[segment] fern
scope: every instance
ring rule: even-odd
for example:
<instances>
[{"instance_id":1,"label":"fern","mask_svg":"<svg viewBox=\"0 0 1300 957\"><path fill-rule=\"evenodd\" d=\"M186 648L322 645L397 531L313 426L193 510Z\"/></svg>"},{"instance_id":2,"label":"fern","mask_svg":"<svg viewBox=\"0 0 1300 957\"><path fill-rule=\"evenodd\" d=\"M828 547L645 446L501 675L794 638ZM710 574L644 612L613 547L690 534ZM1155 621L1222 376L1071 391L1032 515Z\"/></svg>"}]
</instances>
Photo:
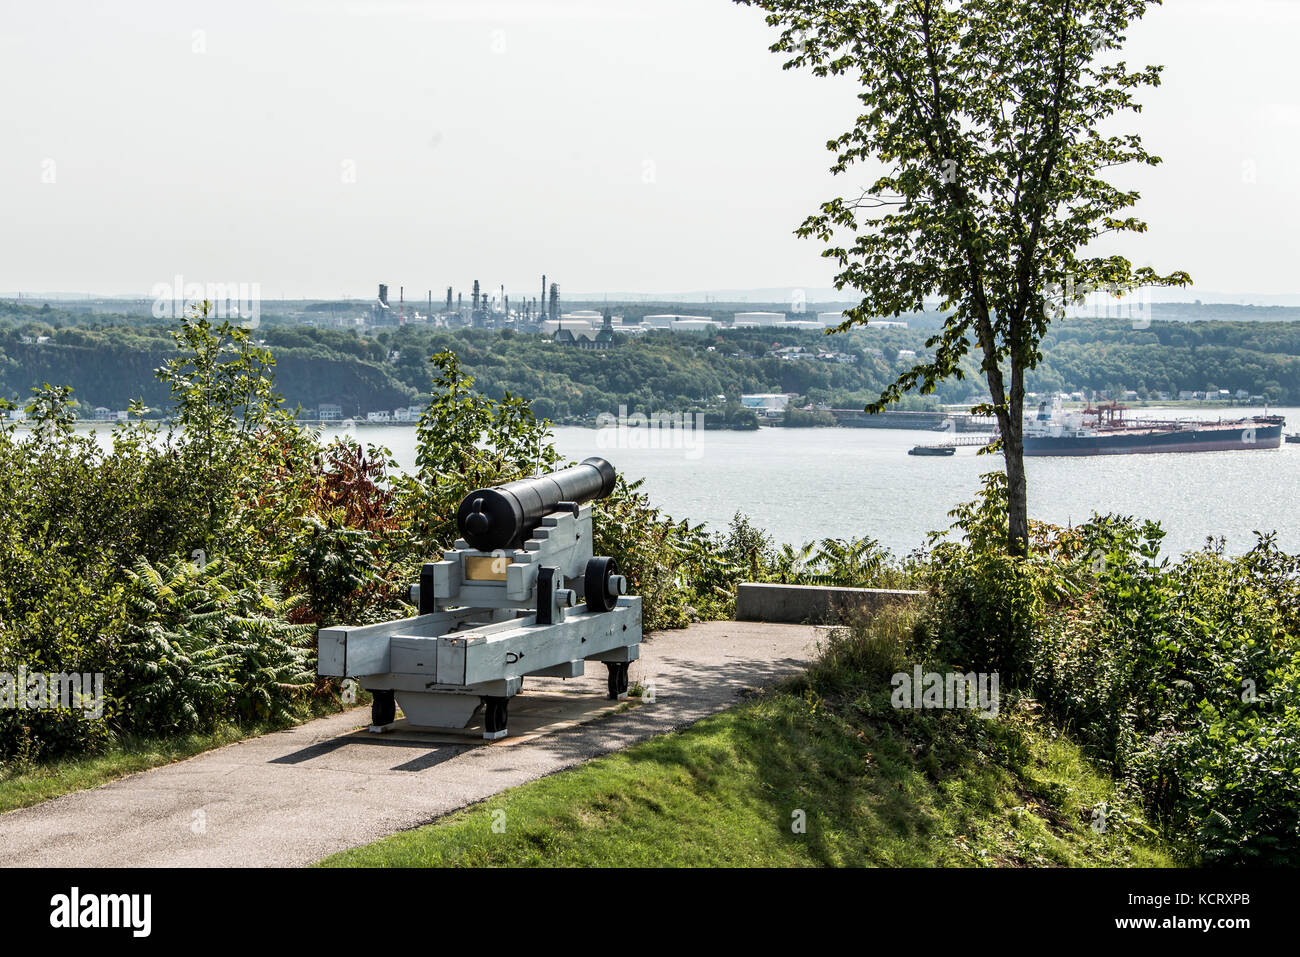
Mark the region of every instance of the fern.
<instances>
[{"instance_id":1,"label":"fern","mask_svg":"<svg viewBox=\"0 0 1300 957\"><path fill-rule=\"evenodd\" d=\"M236 588L228 584L229 572L218 558L201 567L181 559L160 567L140 558L129 573L128 603L135 613L122 646L125 694L125 723L132 729L187 731L208 728L221 719L289 719L296 705L314 685L314 626L285 620L303 602L299 596L281 598L273 585L258 580Z\"/></svg>"}]
</instances>

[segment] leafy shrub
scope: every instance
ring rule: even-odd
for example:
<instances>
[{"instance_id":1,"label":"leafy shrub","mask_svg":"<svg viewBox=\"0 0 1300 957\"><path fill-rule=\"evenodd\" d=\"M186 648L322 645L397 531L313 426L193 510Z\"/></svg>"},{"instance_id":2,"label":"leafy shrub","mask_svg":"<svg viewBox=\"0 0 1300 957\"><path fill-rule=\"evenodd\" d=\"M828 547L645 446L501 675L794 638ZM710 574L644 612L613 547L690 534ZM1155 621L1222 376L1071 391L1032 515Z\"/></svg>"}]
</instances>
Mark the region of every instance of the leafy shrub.
<instances>
[{"instance_id":1,"label":"leafy shrub","mask_svg":"<svg viewBox=\"0 0 1300 957\"><path fill-rule=\"evenodd\" d=\"M117 684L121 726L134 731L207 731L224 720L291 720L298 712L294 706L315 686L314 627L287 622L288 612L302 600L295 596L280 600L273 585L261 582L232 585L235 570L215 559L201 566L182 560L158 569L142 559L129 574L127 601L133 615L121 648L120 670L109 677Z\"/></svg>"},{"instance_id":2,"label":"leafy shrub","mask_svg":"<svg viewBox=\"0 0 1300 957\"><path fill-rule=\"evenodd\" d=\"M714 551L712 537L700 526L692 526L685 521L675 522L650 505L648 497L640 491L641 480L629 483L620 475L610 496L594 504L595 554L612 556L628 580L630 593L642 596L643 627L647 629L683 627L692 621L725 615L733 600L734 567Z\"/></svg>"},{"instance_id":3,"label":"leafy shrub","mask_svg":"<svg viewBox=\"0 0 1300 957\"><path fill-rule=\"evenodd\" d=\"M304 602L294 613L294 620L326 627L345 622L366 623L392 616L406 599L406 587L410 574L411 540L397 513L398 499L387 472L390 462L386 449L364 448L350 438L340 437L312 457L306 514L300 518L300 532L292 541L286 570L291 588L304 594Z\"/></svg>"},{"instance_id":4,"label":"leafy shrub","mask_svg":"<svg viewBox=\"0 0 1300 957\"><path fill-rule=\"evenodd\" d=\"M6 710L0 714L0 760L34 760L102 748L121 731L156 733L211 724L215 719L284 718L301 702L302 678L314 672L312 630L288 622L298 603L277 600L283 575L306 501L304 484L311 438L294 427L271 388L269 354L252 344L245 330L210 323L202 310L178 323L179 356L158 371L175 399L176 427L165 433L140 418L144 408L134 403L132 420L115 427L109 446L72 434L69 390L43 388L28 407L34 428L22 437L9 424L0 428L0 672L103 673L108 700L103 720L90 720L74 710ZM161 590L152 596L146 586L156 578Z\"/></svg>"},{"instance_id":5,"label":"leafy shrub","mask_svg":"<svg viewBox=\"0 0 1300 957\"><path fill-rule=\"evenodd\" d=\"M868 537L845 539L828 538L796 547L786 544L777 547L770 536L755 526L747 516L736 512L726 532L715 536L713 549L730 564L743 581L873 588L911 588L923 579L925 561L923 553L915 553L900 562L875 539Z\"/></svg>"},{"instance_id":6,"label":"leafy shrub","mask_svg":"<svg viewBox=\"0 0 1300 957\"><path fill-rule=\"evenodd\" d=\"M937 543L932 550L932 604L925 618L923 646L962 669L999 670L1003 686L1033 694L1048 717L1065 727L1137 794L1191 856L1215 863L1300 864L1300 645L1297 628L1300 561L1279 552L1269 535L1244 557L1229 558L1218 543L1173 562L1158 557L1163 531L1154 523L1103 515L1070 530L1035 524L1033 557L1009 558L995 534L1006 511L998 477L993 476L978 501L953 512L963 541Z\"/></svg>"},{"instance_id":7,"label":"leafy shrub","mask_svg":"<svg viewBox=\"0 0 1300 957\"><path fill-rule=\"evenodd\" d=\"M960 541L944 540L937 532L932 538L930 585L935 598L929 609L930 653L963 669L998 673L1005 688L1028 683L1034 672L1034 654L1052 602L1060 598L1065 588L1056 563L1040 554L1025 560L1008 555L1003 545L1007 495L1004 475L995 473L986 476L982 494L975 502L954 509L952 531L960 533Z\"/></svg>"},{"instance_id":8,"label":"leafy shrub","mask_svg":"<svg viewBox=\"0 0 1300 957\"><path fill-rule=\"evenodd\" d=\"M859 612L848 617L845 623L830 630L819 644L818 653L810 672L813 685L825 691L841 691L865 680L869 684L888 682L891 676L911 665L921 633L919 610L909 605L890 605L873 613Z\"/></svg>"}]
</instances>

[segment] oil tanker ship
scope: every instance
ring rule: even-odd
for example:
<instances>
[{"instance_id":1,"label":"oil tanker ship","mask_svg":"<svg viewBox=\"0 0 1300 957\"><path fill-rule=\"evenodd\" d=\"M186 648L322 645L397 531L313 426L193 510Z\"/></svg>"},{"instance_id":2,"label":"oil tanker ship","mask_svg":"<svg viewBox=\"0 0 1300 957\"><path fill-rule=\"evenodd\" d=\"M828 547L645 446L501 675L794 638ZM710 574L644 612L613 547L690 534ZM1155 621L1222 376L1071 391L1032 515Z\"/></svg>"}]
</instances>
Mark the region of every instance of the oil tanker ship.
<instances>
[{"instance_id":1,"label":"oil tanker ship","mask_svg":"<svg viewBox=\"0 0 1300 957\"><path fill-rule=\"evenodd\" d=\"M1088 455L1276 449L1281 446L1285 417L1265 415L1226 421L1205 422L1174 420L1125 420L1127 407L1114 402L1072 411L1064 411L1058 398L1040 403L1037 414L1026 420L1024 434L1024 455L1029 456L1083 456Z\"/></svg>"}]
</instances>

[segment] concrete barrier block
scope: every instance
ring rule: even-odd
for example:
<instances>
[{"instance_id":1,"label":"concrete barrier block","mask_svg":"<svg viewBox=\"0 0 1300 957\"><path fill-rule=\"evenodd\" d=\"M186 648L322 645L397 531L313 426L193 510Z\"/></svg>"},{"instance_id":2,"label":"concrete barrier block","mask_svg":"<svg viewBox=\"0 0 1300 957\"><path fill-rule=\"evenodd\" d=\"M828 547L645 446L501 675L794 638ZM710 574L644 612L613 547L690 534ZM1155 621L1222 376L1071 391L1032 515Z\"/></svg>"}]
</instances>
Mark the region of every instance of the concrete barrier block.
<instances>
[{"instance_id":1,"label":"concrete barrier block","mask_svg":"<svg viewBox=\"0 0 1300 957\"><path fill-rule=\"evenodd\" d=\"M858 611L873 612L887 606L908 602L924 596L924 591L797 585L770 583L739 583L736 604L736 620L788 623L832 624L841 622L847 614Z\"/></svg>"}]
</instances>

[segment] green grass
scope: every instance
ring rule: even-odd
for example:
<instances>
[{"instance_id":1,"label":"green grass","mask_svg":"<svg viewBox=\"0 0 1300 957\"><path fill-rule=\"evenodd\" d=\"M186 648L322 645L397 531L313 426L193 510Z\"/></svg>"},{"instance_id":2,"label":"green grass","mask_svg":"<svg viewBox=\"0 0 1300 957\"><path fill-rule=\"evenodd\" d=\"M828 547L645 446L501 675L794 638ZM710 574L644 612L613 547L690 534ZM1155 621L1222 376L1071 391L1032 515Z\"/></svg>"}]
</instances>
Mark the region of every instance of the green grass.
<instances>
[{"instance_id":1,"label":"green grass","mask_svg":"<svg viewBox=\"0 0 1300 957\"><path fill-rule=\"evenodd\" d=\"M1171 866L1175 858L1135 811L1116 794L1114 782L1093 769L1072 743L1036 724L1027 711L986 721L967 714L894 712L878 692L830 703L805 686L765 695L685 729L508 791L429 825L327 858L322 866L1117 866ZM1126 813L1100 834L1091 829L1094 807L1103 802ZM806 833L794 832L799 810L806 821Z\"/></svg>"}]
</instances>

